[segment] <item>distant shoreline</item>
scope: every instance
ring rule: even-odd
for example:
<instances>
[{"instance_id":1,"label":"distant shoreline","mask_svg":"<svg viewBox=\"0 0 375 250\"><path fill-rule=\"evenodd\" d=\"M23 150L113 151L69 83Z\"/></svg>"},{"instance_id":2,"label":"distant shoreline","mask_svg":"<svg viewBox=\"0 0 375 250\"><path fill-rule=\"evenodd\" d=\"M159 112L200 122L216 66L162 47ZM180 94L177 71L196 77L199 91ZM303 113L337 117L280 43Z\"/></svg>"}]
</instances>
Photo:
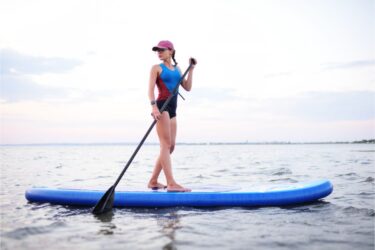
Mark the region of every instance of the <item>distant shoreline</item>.
<instances>
[{"instance_id":1,"label":"distant shoreline","mask_svg":"<svg viewBox=\"0 0 375 250\"><path fill-rule=\"evenodd\" d=\"M327 144L375 144L375 139L369 139L371 140L351 141L323 142L277 142L279 141L271 142L199 142L193 143L195 142L179 142L175 144L179 145L189 145L193 146L198 145L209 145L207 146L214 145L304 145ZM115 146L138 145L138 142L120 142L118 143L36 143L14 144L0 144L0 147L9 146ZM146 146L151 145L159 145L159 143L153 142L143 144Z\"/></svg>"}]
</instances>

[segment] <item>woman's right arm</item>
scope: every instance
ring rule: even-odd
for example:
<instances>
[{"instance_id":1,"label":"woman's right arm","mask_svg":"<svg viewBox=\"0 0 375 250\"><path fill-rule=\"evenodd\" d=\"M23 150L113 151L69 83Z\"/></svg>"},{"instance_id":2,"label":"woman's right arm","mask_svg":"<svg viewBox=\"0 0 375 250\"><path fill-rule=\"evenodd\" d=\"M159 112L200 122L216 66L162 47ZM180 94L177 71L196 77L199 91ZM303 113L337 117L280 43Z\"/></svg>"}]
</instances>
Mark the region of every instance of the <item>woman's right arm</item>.
<instances>
[{"instance_id":1,"label":"woman's right arm","mask_svg":"<svg viewBox=\"0 0 375 250\"><path fill-rule=\"evenodd\" d=\"M150 103L153 101L155 101L155 93L154 93L157 77L158 73L158 69L159 65L154 65L151 70L149 84L149 89L148 94ZM159 110L156 104L153 104L152 107L152 114L154 118L154 119L159 120L159 119L161 115Z\"/></svg>"}]
</instances>

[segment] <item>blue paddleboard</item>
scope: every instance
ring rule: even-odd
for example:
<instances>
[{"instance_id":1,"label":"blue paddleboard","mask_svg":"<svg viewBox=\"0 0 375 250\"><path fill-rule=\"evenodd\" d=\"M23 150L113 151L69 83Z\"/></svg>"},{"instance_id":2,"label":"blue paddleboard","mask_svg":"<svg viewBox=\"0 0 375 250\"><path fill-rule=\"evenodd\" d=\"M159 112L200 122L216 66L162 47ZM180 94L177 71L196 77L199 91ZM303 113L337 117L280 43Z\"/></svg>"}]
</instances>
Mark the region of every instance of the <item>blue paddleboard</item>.
<instances>
[{"instance_id":1,"label":"blue paddleboard","mask_svg":"<svg viewBox=\"0 0 375 250\"><path fill-rule=\"evenodd\" d=\"M186 206L198 207L235 206L277 206L297 204L311 202L321 199L329 195L333 191L333 187L330 181L326 180L319 180L315 181L289 184L260 186L249 188L223 187L192 187L192 192L179 193L162 190L155 191L151 190L127 190L115 192L114 207L163 207ZM27 200L31 202L48 203L66 205L89 206L94 206L104 194L106 190L95 190L56 188L35 187L27 190L25 194Z\"/></svg>"}]
</instances>

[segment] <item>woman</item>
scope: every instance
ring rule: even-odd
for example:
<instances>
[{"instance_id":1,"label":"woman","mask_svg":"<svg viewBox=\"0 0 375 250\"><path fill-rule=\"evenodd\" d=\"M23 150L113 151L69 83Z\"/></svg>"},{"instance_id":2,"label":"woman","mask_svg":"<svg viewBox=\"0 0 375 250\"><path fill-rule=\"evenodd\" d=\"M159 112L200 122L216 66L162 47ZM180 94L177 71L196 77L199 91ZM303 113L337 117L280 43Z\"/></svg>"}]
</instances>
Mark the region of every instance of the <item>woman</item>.
<instances>
[{"instance_id":1,"label":"woman","mask_svg":"<svg viewBox=\"0 0 375 250\"><path fill-rule=\"evenodd\" d=\"M152 115L157 121L156 128L160 143L160 154L156 162L148 187L154 189L167 188L167 191L176 192L190 192L191 190L183 187L176 182L173 177L171 159L170 155L173 151L175 146L177 123L176 121L177 95L174 96L163 113L159 111L178 83L182 75L175 59L175 52L173 44L169 41L160 41L157 46L153 47L152 50L157 52L158 56L162 63L152 66L149 84L149 97L152 107ZM196 60L190 57L190 62L194 62L191 68L187 78L183 80L182 86L186 91L190 91L192 87L192 80L194 68ZM167 187L157 181L162 168L166 177ZM154 96L155 84L157 87L159 92L158 97L155 101L155 94ZM173 66L171 60L173 60L174 64Z\"/></svg>"}]
</instances>

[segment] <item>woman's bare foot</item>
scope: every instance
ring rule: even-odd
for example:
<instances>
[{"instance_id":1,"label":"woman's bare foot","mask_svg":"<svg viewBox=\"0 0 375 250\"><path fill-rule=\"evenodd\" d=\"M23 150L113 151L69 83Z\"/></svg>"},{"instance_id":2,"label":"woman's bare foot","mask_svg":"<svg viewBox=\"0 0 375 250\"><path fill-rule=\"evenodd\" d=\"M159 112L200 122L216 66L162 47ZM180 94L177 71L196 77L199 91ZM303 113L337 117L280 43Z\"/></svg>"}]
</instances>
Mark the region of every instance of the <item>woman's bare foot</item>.
<instances>
[{"instance_id":1,"label":"woman's bare foot","mask_svg":"<svg viewBox=\"0 0 375 250\"><path fill-rule=\"evenodd\" d=\"M149 182L148 187L149 188L155 190L159 189L163 189L167 188L167 186L157 182L155 183Z\"/></svg>"},{"instance_id":2,"label":"woman's bare foot","mask_svg":"<svg viewBox=\"0 0 375 250\"><path fill-rule=\"evenodd\" d=\"M182 187L181 185L177 184L172 184L167 186L167 191L170 192L191 192L191 189Z\"/></svg>"}]
</instances>

